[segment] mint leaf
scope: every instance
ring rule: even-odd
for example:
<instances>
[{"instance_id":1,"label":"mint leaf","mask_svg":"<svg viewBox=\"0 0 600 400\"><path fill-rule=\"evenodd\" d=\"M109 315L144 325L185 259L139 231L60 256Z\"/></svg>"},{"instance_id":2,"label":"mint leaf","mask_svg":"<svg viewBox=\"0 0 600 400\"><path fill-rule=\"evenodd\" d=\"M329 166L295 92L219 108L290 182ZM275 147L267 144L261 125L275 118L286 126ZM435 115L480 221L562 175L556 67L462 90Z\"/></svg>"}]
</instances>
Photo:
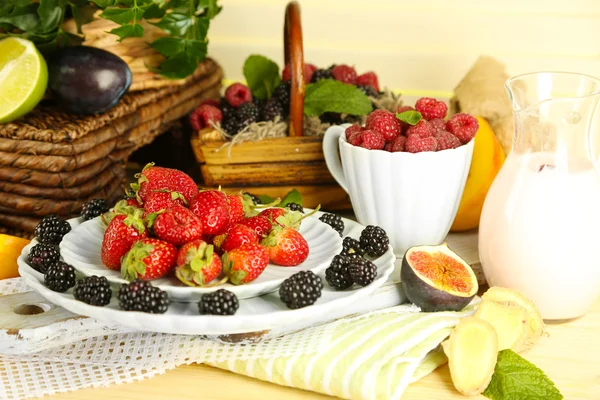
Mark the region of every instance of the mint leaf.
<instances>
[{"instance_id":1,"label":"mint leaf","mask_svg":"<svg viewBox=\"0 0 600 400\"><path fill-rule=\"evenodd\" d=\"M499 352L494 374L490 383L483 393L483 395L493 400L557 400L564 399L562 395L554 385L554 383L538 368L511 350L507 349Z\"/></svg>"},{"instance_id":2,"label":"mint leaf","mask_svg":"<svg viewBox=\"0 0 600 400\"><path fill-rule=\"evenodd\" d=\"M274 90L279 84L281 80L278 65L273 61L261 55L250 55L245 61L243 69L244 76L253 96L260 99L265 99L271 96Z\"/></svg>"},{"instance_id":3,"label":"mint leaf","mask_svg":"<svg viewBox=\"0 0 600 400\"><path fill-rule=\"evenodd\" d=\"M114 8L108 8L103 11L100 15L101 18L109 20L114 22L120 25L126 24L134 19L135 13L133 9L121 8L116 7Z\"/></svg>"},{"instance_id":4,"label":"mint leaf","mask_svg":"<svg viewBox=\"0 0 600 400\"><path fill-rule=\"evenodd\" d=\"M275 201L275 199L267 195L262 195L258 196L261 202L261 204L269 204Z\"/></svg>"},{"instance_id":5,"label":"mint leaf","mask_svg":"<svg viewBox=\"0 0 600 400\"><path fill-rule=\"evenodd\" d=\"M396 113L396 117L401 120L401 121L411 125L415 125L419 123L420 122L422 118L422 114L420 112L413 110L409 110L401 113Z\"/></svg>"},{"instance_id":6,"label":"mint leaf","mask_svg":"<svg viewBox=\"0 0 600 400\"><path fill-rule=\"evenodd\" d=\"M119 36L119 42L126 38L131 37L143 37L144 33L144 28L140 24L134 23L136 24L129 24L118 27L111 30L110 33Z\"/></svg>"},{"instance_id":7,"label":"mint leaf","mask_svg":"<svg viewBox=\"0 0 600 400\"><path fill-rule=\"evenodd\" d=\"M296 203L300 205L302 205L302 197L300 193L297 189L292 189L291 191L287 193L283 199L278 205L278 207L285 207L287 204L292 203Z\"/></svg>"},{"instance_id":8,"label":"mint leaf","mask_svg":"<svg viewBox=\"0 0 600 400\"><path fill-rule=\"evenodd\" d=\"M40 18L39 32L47 32L58 26L61 21L63 17L64 7L60 4L58 0L40 0L39 6L37 12Z\"/></svg>"},{"instance_id":9,"label":"mint leaf","mask_svg":"<svg viewBox=\"0 0 600 400\"><path fill-rule=\"evenodd\" d=\"M372 106L371 101L368 96L355 86L330 79L324 79L306 86L304 105L304 113L308 116L319 116L326 112L345 113L355 115L365 115L372 111Z\"/></svg>"}]
</instances>

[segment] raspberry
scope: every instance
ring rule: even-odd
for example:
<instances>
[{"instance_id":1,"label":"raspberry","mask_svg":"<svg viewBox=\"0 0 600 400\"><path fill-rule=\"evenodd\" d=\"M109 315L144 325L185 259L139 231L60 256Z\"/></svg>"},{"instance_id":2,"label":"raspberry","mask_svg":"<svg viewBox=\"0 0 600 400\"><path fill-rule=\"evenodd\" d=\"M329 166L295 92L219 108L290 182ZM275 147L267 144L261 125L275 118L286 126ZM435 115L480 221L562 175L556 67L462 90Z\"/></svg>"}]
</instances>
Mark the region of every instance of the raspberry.
<instances>
[{"instance_id":1,"label":"raspberry","mask_svg":"<svg viewBox=\"0 0 600 400\"><path fill-rule=\"evenodd\" d=\"M405 146L405 151L412 153L427 152L436 151L438 146L437 141L435 137L428 137L422 138L417 135L413 135L408 137Z\"/></svg>"},{"instance_id":2,"label":"raspberry","mask_svg":"<svg viewBox=\"0 0 600 400\"><path fill-rule=\"evenodd\" d=\"M220 109L212 105L204 104L194 110L190 115L190 123L192 127L195 131L198 131L205 127L210 126L210 122L216 123L221 122L223 118L223 114Z\"/></svg>"},{"instance_id":3,"label":"raspberry","mask_svg":"<svg viewBox=\"0 0 600 400\"><path fill-rule=\"evenodd\" d=\"M332 70L332 75L334 79L348 84L356 84L357 74L354 68L344 64L335 66Z\"/></svg>"},{"instance_id":4,"label":"raspberry","mask_svg":"<svg viewBox=\"0 0 600 400\"><path fill-rule=\"evenodd\" d=\"M439 131L446 130L446 121L442 118L434 118L429 121L432 126L434 133L435 133Z\"/></svg>"},{"instance_id":5,"label":"raspberry","mask_svg":"<svg viewBox=\"0 0 600 400\"><path fill-rule=\"evenodd\" d=\"M240 83L234 83L227 88L225 92L225 97L227 101L231 106L235 107L239 107L241 104L252 101L252 95L250 89L246 86Z\"/></svg>"},{"instance_id":6,"label":"raspberry","mask_svg":"<svg viewBox=\"0 0 600 400\"><path fill-rule=\"evenodd\" d=\"M446 124L446 128L449 132L453 134L464 144L468 142L473 138L474 138L479 127L479 124L476 118L468 114L463 113L459 113L454 115Z\"/></svg>"},{"instance_id":7,"label":"raspberry","mask_svg":"<svg viewBox=\"0 0 600 400\"><path fill-rule=\"evenodd\" d=\"M389 142L395 139L399 135L401 134L401 122L394 114L386 110L376 110L369 114L366 120L365 128L369 130L373 130L381 134L385 141Z\"/></svg>"},{"instance_id":8,"label":"raspberry","mask_svg":"<svg viewBox=\"0 0 600 400\"><path fill-rule=\"evenodd\" d=\"M401 152L405 150L405 146L407 139L405 136L399 135L393 142L389 143L390 147L388 151L393 152Z\"/></svg>"},{"instance_id":9,"label":"raspberry","mask_svg":"<svg viewBox=\"0 0 600 400\"><path fill-rule=\"evenodd\" d=\"M446 104L442 101L437 101L436 99L432 98L423 97L418 100L415 105L415 109L421 113L426 120L430 120L436 118L445 118L448 109Z\"/></svg>"},{"instance_id":10,"label":"raspberry","mask_svg":"<svg viewBox=\"0 0 600 400\"><path fill-rule=\"evenodd\" d=\"M361 145L363 142L363 138L362 131L360 132L356 132L351 135L347 140L348 143L355 146L361 146Z\"/></svg>"},{"instance_id":11,"label":"raspberry","mask_svg":"<svg viewBox=\"0 0 600 400\"><path fill-rule=\"evenodd\" d=\"M396 113L401 113L403 112L415 110L414 107L410 106L406 106L404 105L397 108Z\"/></svg>"},{"instance_id":12,"label":"raspberry","mask_svg":"<svg viewBox=\"0 0 600 400\"><path fill-rule=\"evenodd\" d=\"M317 70L317 67L312 64L306 63L304 65L304 82L306 83L310 83L312 78L313 73ZM289 63L287 64L286 64L282 72L282 81L286 81L291 80L291 64Z\"/></svg>"},{"instance_id":13,"label":"raspberry","mask_svg":"<svg viewBox=\"0 0 600 400\"><path fill-rule=\"evenodd\" d=\"M372 130L366 130L361 133L362 141L360 147L371 150L379 150L383 149L385 145L385 141L383 136L377 132Z\"/></svg>"},{"instance_id":14,"label":"raspberry","mask_svg":"<svg viewBox=\"0 0 600 400\"><path fill-rule=\"evenodd\" d=\"M370 86L376 90L378 93L379 91L379 87L378 78L377 76L374 72L370 71L363 74L362 74L356 78L356 85L366 85Z\"/></svg>"},{"instance_id":15,"label":"raspberry","mask_svg":"<svg viewBox=\"0 0 600 400\"><path fill-rule=\"evenodd\" d=\"M358 133L362 132L362 127L358 125L355 124L350 126L345 130L345 136L348 141L349 139L352 135L353 134L358 132Z\"/></svg>"},{"instance_id":16,"label":"raspberry","mask_svg":"<svg viewBox=\"0 0 600 400\"><path fill-rule=\"evenodd\" d=\"M450 132L443 130L439 130L435 135L436 140L437 138L438 144L438 151L449 149L458 148L456 147L462 146L460 140Z\"/></svg>"},{"instance_id":17,"label":"raspberry","mask_svg":"<svg viewBox=\"0 0 600 400\"><path fill-rule=\"evenodd\" d=\"M430 122L425 120L421 120L417 125L412 126L408 128L406 132L406 136L409 137L415 135L421 138L431 137L435 134L432 126Z\"/></svg>"}]
</instances>

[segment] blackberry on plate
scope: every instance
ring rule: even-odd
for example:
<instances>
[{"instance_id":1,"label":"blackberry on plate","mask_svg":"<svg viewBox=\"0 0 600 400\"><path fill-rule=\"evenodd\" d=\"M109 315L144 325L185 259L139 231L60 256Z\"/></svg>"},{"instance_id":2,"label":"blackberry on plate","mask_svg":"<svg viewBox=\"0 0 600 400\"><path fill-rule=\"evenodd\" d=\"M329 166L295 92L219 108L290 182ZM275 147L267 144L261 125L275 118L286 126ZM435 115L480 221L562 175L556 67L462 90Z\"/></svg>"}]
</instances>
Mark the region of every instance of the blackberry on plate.
<instances>
[{"instance_id":1,"label":"blackberry on plate","mask_svg":"<svg viewBox=\"0 0 600 400\"><path fill-rule=\"evenodd\" d=\"M54 214L45 217L39 222L35 229L35 234L39 241L42 243L58 245L61 241L65 234L71 230L70 224L65 220Z\"/></svg>"},{"instance_id":2,"label":"blackberry on plate","mask_svg":"<svg viewBox=\"0 0 600 400\"><path fill-rule=\"evenodd\" d=\"M167 311L169 304L168 296L166 292L154 286L149 282L138 279L128 284L124 284L120 287L118 295L119 303L120 308L126 311L137 311L157 314L161 314Z\"/></svg>"},{"instance_id":3,"label":"blackberry on plate","mask_svg":"<svg viewBox=\"0 0 600 400\"><path fill-rule=\"evenodd\" d=\"M105 306L110 303L112 292L107 278L103 276L88 276L76 282L73 293L74 294L74 298L85 303L96 306Z\"/></svg>"},{"instance_id":4,"label":"blackberry on plate","mask_svg":"<svg viewBox=\"0 0 600 400\"><path fill-rule=\"evenodd\" d=\"M365 252L366 255L373 257L378 257L384 254L387 250L389 246L389 239L385 231L381 228L377 226L369 225L361 232L360 239L360 243Z\"/></svg>"},{"instance_id":5,"label":"blackberry on plate","mask_svg":"<svg viewBox=\"0 0 600 400\"><path fill-rule=\"evenodd\" d=\"M49 266L44 276L44 284L50 289L56 292L64 292L73 287L76 282L75 269L70 265L62 261L58 261Z\"/></svg>"},{"instance_id":6,"label":"blackberry on plate","mask_svg":"<svg viewBox=\"0 0 600 400\"><path fill-rule=\"evenodd\" d=\"M364 258L360 257L354 257L350 262L348 269L353 282L361 286L365 286L373 282L377 275L377 267L370 261Z\"/></svg>"},{"instance_id":7,"label":"blackberry on plate","mask_svg":"<svg viewBox=\"0 0 600 400\"><path fill-rule=\"evenodd\" d=\"M203 295L198 305L200 314L221 315L234 315L239 307L239 302L235 294L225 289L216 290L218 291Z\"/></svg>"},{"instance_id":8,"label":"blackberry on plate","mask_svg":"<svg viewBox=\"0 0 600 400\"><path fill-rule=\"evenodd\" d=\"M43 243L38 243L30 249L30 251L27 257L27 261L30 266L40 273L45 274L49 266L59 261L60 259L60 254L58 249L55 245L51 245Z\"/></svg>"},{"instance_id":9,"label":"blackberry on plate","mask_svg":"<svg viewBox=\"0 0 600 400\"><path fill-rule=\"evenodd\" d=\"M336 290L344 290L350 288L354 283L349 272L350 261L354 258L351 256L341 255L334 256L330 265L325 272L325 278L328 284Z\"/></svg>"},{"instance_id":10,"label":"blackberry on plate","mask_svg":"<svg viewBox=\"0 0 600 400\"><path fill-rule=\"evenodd\" d=\"M304 213L304 209L303 208L300 204L292 202L291 202L286 205L286 206L289 210L294 211L298 211L302 213Z\"/></svg>"},{"instance_id":11,"label":"blackberry on plate","mask_svg":"<svg viewBox=\"0 0 600 400\"><path fill-rule=\"evenodd\" d=\"M378 93L372 86L368 85L357 85L357 89L358 88L364 93L368 96L373 97L378 97Z\"/></svg>"},{"instance_id":12,"label":"blackberry on plate","mask_svg":"<svg viewBox=\"0 0 600 400\"><path fill-rule=\"evenodd\" d=\"M319 217L319 220L329 225L335 230L339 233L340 237L342 237L343 236L344 224L341 217L337 215L329 213L326 213Z\"/></svg>"},{"instance_id":13,"label":"blackberry on plate","mask_svg":"<svg viewBox=\"0 0 600 400\"><path fill-rule=\"evenodd\" d=\"M364 251L358 240L351 237L345 237L343 240L343 248L341 254L347 255L352 254L357 254L362 256L364 255Z\"/></svg>"},{"instance_id":14,"label":"blackberry on plate","mask_svg":"<svg viewBox=\"0 0 600 400\"><path fill-rule=\"evenodd\" d=\"M311 271L300 271L285 280L279 290L280 299L289 309L297 309L312 305L321 297L323 285L321 278L316 275Z\"/></svg>"},{"instance_id":15,"label":"blackberry on plate","mask_svg":"<svg viewBox=\"0 0 600 400\"><path fill-rule=\"evenodd\" d=\"M317 69L313 74L311 78L311 83L315 83L323 79L332 79L332 74L330 69Z\"/></svg>"},{"instance_id":16,"label":"blackberry on plate","mask_svg":"<svg viewBox=\"0 0 600 400\"><path fill-rule=\"evenodd\" d=\"M99 216L109 211L110 208L107 201L104 199L93 199L83 204L81 214L84 220L90 220Z\"/></svg>"},{"instance_id":17,"label":"blackberry on plate","mask_svg":"<svg viewBox=\"0 0 600 400\"><path fill-rule=\"evenodd\" d=\"M247 195L251 198L254 204L254 205L258 205L262 204L261 198L253 194L249 193L244 193Z\"/></svg>"},{"instance_id":18,"label":"blackberry on plate","mask_svg":"<svg viewBox=\"0 0 600 400\"><path fill-rule=\"evenodd\" d=\"M280 104L273 100L268 100L264 105L261 110L260 120L265 121L273 121L277 117L283 118L284 113L282 108Z\"/></svg>"},{"instance_id":19,"label":"blackberry on plate","mask_svg":"<svg viewBox=\"0 0 600 400\"><path fill-rule=\"evenodd\" d=\"M285 116L289 113L290 102L291 90L291 81L289 80L283 82L274 90L272 95L272 99L280 105L283 110Z\"/></svg>"}]
</instances>

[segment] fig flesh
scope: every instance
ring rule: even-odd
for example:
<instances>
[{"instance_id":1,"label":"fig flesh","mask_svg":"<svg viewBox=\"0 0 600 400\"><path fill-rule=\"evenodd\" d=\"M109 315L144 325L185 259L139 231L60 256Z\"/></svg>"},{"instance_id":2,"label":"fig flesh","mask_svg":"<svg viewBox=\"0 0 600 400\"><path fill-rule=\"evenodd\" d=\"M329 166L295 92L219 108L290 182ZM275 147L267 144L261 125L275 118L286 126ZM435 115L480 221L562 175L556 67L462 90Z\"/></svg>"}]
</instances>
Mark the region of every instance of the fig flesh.
<instances>
[{"instance_id":1,"label":"fig flesh","mask_svg":"<svg viewBox=\"0 0 600 400\"><path fill-rule=\"evenodd\" d=\"M132 80L132 75L128 65L119 57L107 51L92 47L84 46L61 49L51 56L48 63L49 77L49 89L61 107L70 112L82 114L92 114L105 112L116 105L130 87Z\"/></svg>"},{"instance_id":2,"label":"fig flesh","mask_svg":"<svg viewBox=\"0 0 600 400\"><path fill-rule=\"evenodd\" d=\"M435 246L416 246L407 250L402 263L401 274L401 282L407 298L425 312L450 311L459 311L469 304L478 291L478 281L471 267L455 253L444 244Z\"/></svg>"}]
</instances>

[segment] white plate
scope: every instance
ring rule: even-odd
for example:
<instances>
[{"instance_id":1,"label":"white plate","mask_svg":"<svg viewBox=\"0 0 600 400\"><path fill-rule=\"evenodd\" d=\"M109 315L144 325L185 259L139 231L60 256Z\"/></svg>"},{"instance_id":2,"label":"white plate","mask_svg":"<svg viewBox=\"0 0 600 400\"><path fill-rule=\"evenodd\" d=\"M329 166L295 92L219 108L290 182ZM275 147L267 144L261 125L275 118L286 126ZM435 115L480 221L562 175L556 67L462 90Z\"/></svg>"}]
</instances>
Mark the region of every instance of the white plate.
<instances>
[{"instance_id":1,"label":"white plate","mask_svg":"<svg viewBox=\"0 0 600 400\"><path fill-rule=\"evenodd\" d=\"M318 220L320 212L302 221L300 232L308 242L309 248L308 258L301 264L295 267L283 267L269 264L260 276L251 283L237 286L229 283L210 288L191 287L184 284L171 274L166 277L152 281L153 285L167 292L171 299L182 302L197 302L203 294L209 293L224 288L236 294L239 299L244 299L263 295L277 290L283 281L295 273L304 270L310 270L317 274L326 269L334 255L339 253L342 249L342 240L337 232L328 225ZM106 276L110 283L118 284L129 282L122 278L120 271L109 270L102 264L100 253L105 227L99 217L80 224L65 236L60 245L60 251L64 260L75 267L78 271L87 276L95 275Z\"/></svg>"},{"instance_id":2,"label":"white plate","mask_svg":"<svg viewBox=\"0 0 600 400\"><path fill-rule=\"evenodd\" d=\"M229 334L277 330L284 326L295 324L302 320L310 321L327 320L327 316L335 316L342 310L364 299L385 283L394 270L395 257L391 246L385 254L374 261L379 273L373 283L365 287L355 286L347 291L335 291L324 281L324 270L319 273L324 282L322 296L314 305L296 310L289 310L281 301L277 293L273 293L240 301L240 307L234 316L221 316L199 315L196 303L173 302L166 314L149 314L138 312L120 311L115 294L116 286L113 286L113 297L110 304L105 307L92 306L74 299L72 295L72 289L64 293L58 293L46 288L43 283L43 276L28 265L26 259L29 250L35 243L35 241L24 248L18 262L20 274L33 289L37 291L49 301L74 313L94 318L100 321L118 324L138 330L180 334L224 335ZM344 219L345 227L344 234L357 238L364 227L353 221Z\"/></svg>"}]
</instances>

